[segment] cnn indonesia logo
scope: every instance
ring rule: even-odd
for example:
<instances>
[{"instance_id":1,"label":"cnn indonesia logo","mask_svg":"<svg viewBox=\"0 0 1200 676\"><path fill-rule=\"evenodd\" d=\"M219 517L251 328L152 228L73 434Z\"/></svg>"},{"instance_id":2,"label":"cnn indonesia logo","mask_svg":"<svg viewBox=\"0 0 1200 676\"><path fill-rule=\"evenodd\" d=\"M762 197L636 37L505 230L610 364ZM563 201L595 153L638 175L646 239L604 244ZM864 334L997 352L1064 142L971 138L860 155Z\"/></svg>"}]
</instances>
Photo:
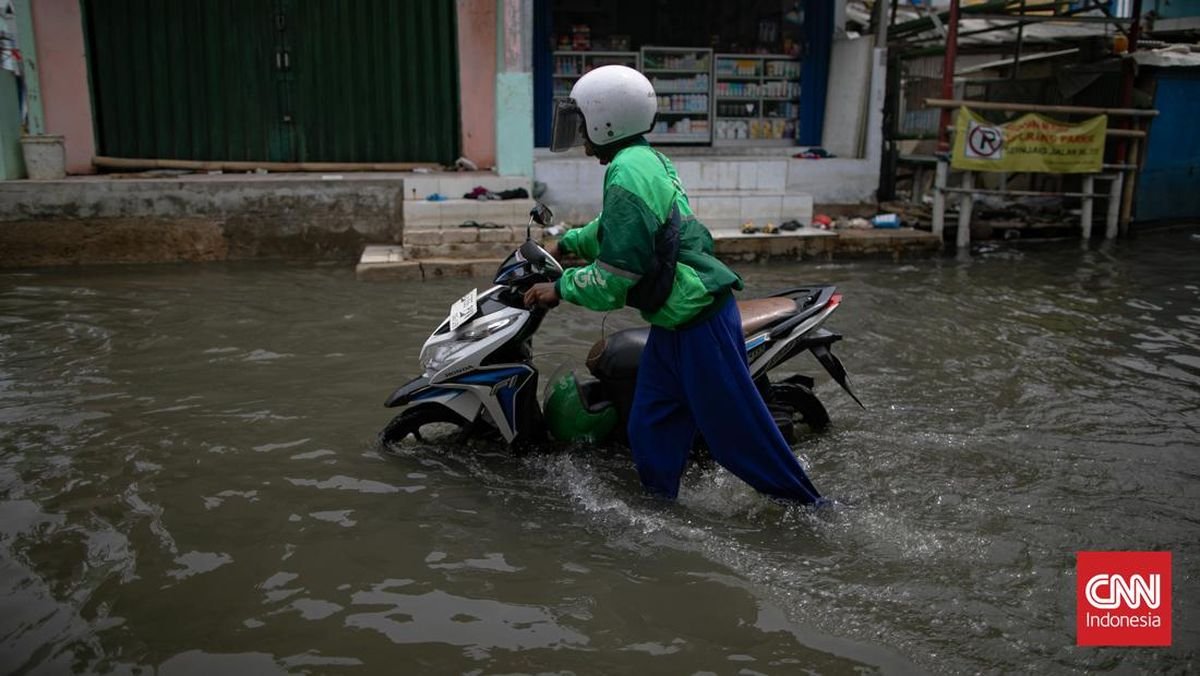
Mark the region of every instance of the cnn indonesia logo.
<instances>
[{"instance_id":1,"label":"cnn indonesia logo","mask_svg":"<svg viewBox=\"0 0 1200 676\"><path fill-rule=\"evenodd\" d=\"M1078 552L1076 573L1077 605L1077 646L1169 646L1171 642L1171 552Z\"/></svg>"}]
</instances>

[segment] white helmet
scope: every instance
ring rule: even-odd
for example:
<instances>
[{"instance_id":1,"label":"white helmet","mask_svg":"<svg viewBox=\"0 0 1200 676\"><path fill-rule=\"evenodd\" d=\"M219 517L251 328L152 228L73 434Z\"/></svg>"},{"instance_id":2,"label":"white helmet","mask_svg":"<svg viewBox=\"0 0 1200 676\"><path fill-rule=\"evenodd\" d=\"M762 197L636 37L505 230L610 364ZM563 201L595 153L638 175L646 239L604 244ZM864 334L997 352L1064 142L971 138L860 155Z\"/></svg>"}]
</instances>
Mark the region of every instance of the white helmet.
<instances>
[{"instance_id":1,"label":"white helmet","mask_svg":"<svg viewBox=\"0 0 1200 676\"><path fill-rule=\"evenodd\" d=\"M647 78L635 69L619 65L610 65L597 68L583 75L574 85L569 98L557 100L553 118L551 151L558 152L583 144L585 137L595 146L603 146L649 132L653 126L657 108L657 99L653 87Z\"/></svg>"}]
</instances>

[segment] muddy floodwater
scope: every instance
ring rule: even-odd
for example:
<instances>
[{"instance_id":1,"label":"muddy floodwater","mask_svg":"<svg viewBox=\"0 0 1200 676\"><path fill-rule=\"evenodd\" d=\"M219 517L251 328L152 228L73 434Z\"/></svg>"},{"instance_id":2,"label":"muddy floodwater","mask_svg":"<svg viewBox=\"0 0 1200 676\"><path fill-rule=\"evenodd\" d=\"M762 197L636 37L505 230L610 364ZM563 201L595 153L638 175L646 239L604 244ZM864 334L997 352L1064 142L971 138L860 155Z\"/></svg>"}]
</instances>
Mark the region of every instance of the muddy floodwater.
<instances>
[{"instance_id":1,"label":"muddy floodwater","mask_svg":"<svg viewBox=\"0 0 1200 676\"><path fill-rule=\"evenodd\" d=\"M124 267L0 272L0 673L317 674L468 673L714 673L719 674L1195 671L1200 632L1200 228L1168 230L1086 250L1076 242L987 247L969 259L746 265L739 268L753 292L806 282L834 282L845 298L828 325L846 336L836 347L867 410L861 410L805 355L782 370L811 373L834 422L824 435L802 434L795 447L819 488L842 504L814 512L765 501L721 469L692 468L676 505L644 499L630 463L618 450L577 448L515 456L497 445L464 445L447 436L381 453L375 436L391 417L381 404L393 388L416 373L419 347L456 298L487 279L394 284L357 282L349 267L272 264ZM1172 648L1080 648L1075 645L1075 556L1080 550L1160 550L1173 552ZM601 315L565 306L550 314L535 342L543 375L578 362L599 334ZM638 318L624 311L608 317L608 328L633 325Z\"/></svg>"}]
</instances>

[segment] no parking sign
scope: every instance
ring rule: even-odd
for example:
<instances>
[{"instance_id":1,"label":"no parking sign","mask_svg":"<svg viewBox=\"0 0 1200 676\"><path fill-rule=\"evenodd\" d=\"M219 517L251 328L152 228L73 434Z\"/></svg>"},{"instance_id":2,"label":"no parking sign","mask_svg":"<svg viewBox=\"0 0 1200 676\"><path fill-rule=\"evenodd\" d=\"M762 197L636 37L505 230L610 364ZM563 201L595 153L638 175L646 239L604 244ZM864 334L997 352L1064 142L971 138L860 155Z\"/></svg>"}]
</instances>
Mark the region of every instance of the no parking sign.
<instances>
[{"instance_id":1,"label":"no parking sign","mask_svg":"<svg viewBox=\"0 0 1200 676\"><path fill-rule=\"evenodd\" d=\"M1035 114L1027 114L1010 122L1000 124L992 123L963 107L958 112L952 162L953 168L980 171L1007 172L1090 173L1101 171L1107 122L1106 116L1097 116L1076 124L1067 123Z\"/></svg>"},{"instance_id":2,"label":"no parking sign","mask_svg":"<svg viewBox=\"0 0 1200 676\"><path fill-rule=\"evenodd\" d=\"M1004 135L1003 128L999 126L991 126L978 123L974 120L969 120L966 140L965 157L992 160L1002 160L1004 155Z\"/></svg>"}]
</instances>

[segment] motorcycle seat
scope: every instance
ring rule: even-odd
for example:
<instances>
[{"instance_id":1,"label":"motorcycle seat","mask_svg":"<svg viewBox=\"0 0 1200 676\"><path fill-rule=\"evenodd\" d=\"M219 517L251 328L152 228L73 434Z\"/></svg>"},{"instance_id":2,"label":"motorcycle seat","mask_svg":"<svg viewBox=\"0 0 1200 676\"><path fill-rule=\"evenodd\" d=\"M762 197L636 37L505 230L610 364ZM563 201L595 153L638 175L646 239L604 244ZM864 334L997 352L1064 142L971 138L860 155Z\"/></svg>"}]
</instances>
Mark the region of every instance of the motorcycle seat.
<instances>
[{"instance_id":1,"label":"motorcycle seat","mask_svg":"<svg viewBox=\"0 0 1200 676\"><path fill-rule=\"evenodd\" d=\"M784 297L768 297L737 301L737 306L741 317L743 333L746 337L780 320L794 315L798 309L796 302L792 298Z\"/></svg>"},{"instance_id":2,"label":"motorcycle seat","mask_svg":"<svg viewBox=\"0 0 1200 676\"><path fill-rule=\"evenodd\" d=\"M649 327L639 327L615 332L609 336L596 342L592 347L587 358L586 365L591 373L602 380L610 380L636 377L637 366L649 335ZM794 316L798 311L796 300L786 297L766 297L737 302L742 321L743 334L747 336L786 318Z\"/></svg>"}]
</instances>

